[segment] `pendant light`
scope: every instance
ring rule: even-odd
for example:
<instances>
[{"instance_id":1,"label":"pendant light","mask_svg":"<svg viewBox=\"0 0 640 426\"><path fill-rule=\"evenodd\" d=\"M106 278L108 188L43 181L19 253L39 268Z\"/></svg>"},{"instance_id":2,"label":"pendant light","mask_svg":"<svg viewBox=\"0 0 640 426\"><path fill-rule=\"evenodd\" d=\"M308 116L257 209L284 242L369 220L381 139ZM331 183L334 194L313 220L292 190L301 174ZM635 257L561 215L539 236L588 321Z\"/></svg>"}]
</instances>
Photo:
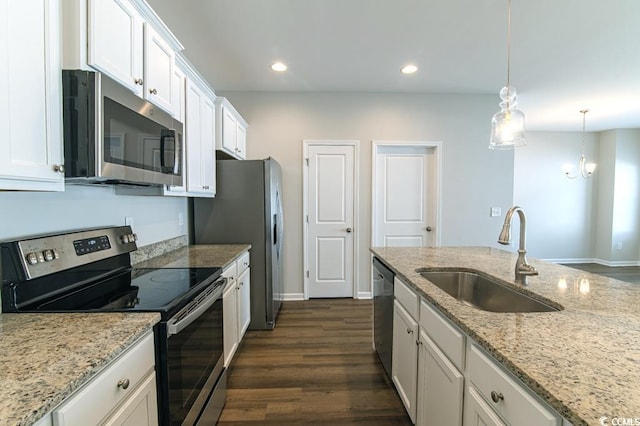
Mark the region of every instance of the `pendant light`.
<instances>
[{"instance_id":1,"label":"pendant light","mask_svg":"<svg viewBox=\"0 0 640 426\"><path fill-rule=\"evenodd\" d=\"M590 178L595 170L597 164L593 163L586 163L586 159L584 154L585 146L585 129L586 115L589 111L589 109L584 109L579 112L583 114L582 127L582 153L579 162L579 173L575 175L571 175L572 166L567 164L563 168L564 173L568 179L576 179L579 175L586 179Z\"/></svg>"},{"instance_id":2,"label":"pendant light","mask_svg":"<svg viewBox=\"0 0 640 426\"><path fill-rule=\"evenodd\" d=\"M515 108L517 104L516 98L517 94L515 87L511 86L510 81L510 60L511 6L511 0L507 0L508 6L507 29L507 79L506 86L501 89L499 94L502 101L499 105L501 110L492 117L490 142L489 149L510 149L516 147L525 145L525 118L523 112Z\"/></svg>"}]
</instances>

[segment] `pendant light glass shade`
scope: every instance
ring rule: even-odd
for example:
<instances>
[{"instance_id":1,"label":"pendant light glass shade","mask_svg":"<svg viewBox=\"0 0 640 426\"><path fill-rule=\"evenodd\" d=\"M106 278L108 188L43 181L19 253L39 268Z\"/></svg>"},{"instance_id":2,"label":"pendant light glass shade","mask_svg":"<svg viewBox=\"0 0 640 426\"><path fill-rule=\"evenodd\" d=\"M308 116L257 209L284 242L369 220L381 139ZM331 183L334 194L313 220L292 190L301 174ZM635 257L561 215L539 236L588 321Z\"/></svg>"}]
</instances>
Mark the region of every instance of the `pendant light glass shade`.
<instances>
[{"instance_id":1,"label":"pendant light glass shade","mask_svg":"<svg viewBox=\"0 0 640 426\"><path fill-rule=\"evenodd\" d=\"M501 89L500 94L502 101L500 104L501 110L492 117L492 123L489 149L511 149L515 147L526 145L525 140L525 118L524 113L516 108L516 89L511 86L506 86Z\"/></svg>"},{"instance_id":2,"label":"pendant light glass shade","mask_svg":"<svg viewBox=\"0 0 640 426\"><path fill-rule=\"evenodd\" d=\"M502 101L499 105L501 110L492 116L492 123L489 149L510 149L525 145L525 118L524 113L516 108L517 102L517 96L516 89L510 85L510 44L511 22L511 0L507 0L507 81L505 86L500 90L500 97Z\"/></svg>"}]
</instances>

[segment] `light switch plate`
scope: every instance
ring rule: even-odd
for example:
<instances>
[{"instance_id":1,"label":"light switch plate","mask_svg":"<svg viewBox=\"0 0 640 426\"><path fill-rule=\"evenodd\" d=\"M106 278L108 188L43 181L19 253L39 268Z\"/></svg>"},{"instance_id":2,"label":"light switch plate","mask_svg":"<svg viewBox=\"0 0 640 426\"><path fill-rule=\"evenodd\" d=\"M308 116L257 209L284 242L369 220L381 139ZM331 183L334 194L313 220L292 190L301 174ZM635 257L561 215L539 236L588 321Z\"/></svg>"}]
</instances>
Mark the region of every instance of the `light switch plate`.
<instances>
[{"instance_id":1,"label":"light switch plate","mask_svg":"<svg viewBox=\"0 0 640 426\"><path fill-rule=\"evenodd\" d=\"M490 216L493 217L500 217L501 215L501 208L499 207L491 207L490 212Z\"/></svg>"}]
</instances>

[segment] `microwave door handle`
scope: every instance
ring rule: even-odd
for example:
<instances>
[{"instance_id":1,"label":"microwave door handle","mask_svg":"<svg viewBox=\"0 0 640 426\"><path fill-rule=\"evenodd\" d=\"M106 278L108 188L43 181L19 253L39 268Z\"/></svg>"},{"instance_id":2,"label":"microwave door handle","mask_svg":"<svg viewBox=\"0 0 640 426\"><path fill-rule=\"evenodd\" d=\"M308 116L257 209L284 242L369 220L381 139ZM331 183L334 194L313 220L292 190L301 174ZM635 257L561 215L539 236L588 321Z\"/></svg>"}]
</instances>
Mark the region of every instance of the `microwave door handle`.
<instances>
[{"instance_id":1,"label":"microwave door handle","mask_svg":"<svg viewBox=\"0 0 640 426\"><path fill-rule=\"evenodd\" d=\"M167 171L167 167L166 165L165 158L166 140L169 139L174 139L174 158L176 153L175 144L175 132L171 130L162 130L160 140L160 162L161 170L163 173ZM171 168L171 170L174 168L176 163L174 163Z\"/></svg>"},{"instance_id":2,"label":"microwave door handle","mask_svg":"<svg viewBox=\"0 0 640 426\"><path fill-rule=\"evenodd\" d=\"M221 286L209 296L198 304L196 308L183 318L179 320L169 320L167 324L167 335L169 336L177 334L181 332L199 317L212 305L221 297L223 289L226 286L227 278L224 278Z\"/></svg>"},{"instance_id":3,"label":"microwave door handle","mask_svg":"<svg viewBox=\"0 0 640 426\"><path fill-rule=\"evenodd\" d=\"M180 165L182 153L181 151L182 149L182 145L181 140L174 140L174 160L172 170L174 175L180 175ZM178 139L180 137L179 135L174 133L174 139Z\"/></svg>"}]
</instances>

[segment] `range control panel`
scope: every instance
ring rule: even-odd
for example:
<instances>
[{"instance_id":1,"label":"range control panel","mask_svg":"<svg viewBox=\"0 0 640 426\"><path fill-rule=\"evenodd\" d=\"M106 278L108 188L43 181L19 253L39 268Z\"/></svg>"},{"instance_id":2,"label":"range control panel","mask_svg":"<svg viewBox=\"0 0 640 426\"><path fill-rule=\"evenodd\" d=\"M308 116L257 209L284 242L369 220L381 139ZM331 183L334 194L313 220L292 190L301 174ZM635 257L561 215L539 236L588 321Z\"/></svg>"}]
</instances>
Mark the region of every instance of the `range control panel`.
<instances>
[{"instance_id":1,"label":"range control panel","mask_svg":"<svg viewBox=\"0 0 640 426\"><path fill-rule=\"evenodd\" d=\"M27 279L31 279L90 263L99 260L136 250L137 235L133 233L130 226L117 227L88 230L22 240L16 242L21 257L22 263Z\"/></svg>"}]
</instances>

